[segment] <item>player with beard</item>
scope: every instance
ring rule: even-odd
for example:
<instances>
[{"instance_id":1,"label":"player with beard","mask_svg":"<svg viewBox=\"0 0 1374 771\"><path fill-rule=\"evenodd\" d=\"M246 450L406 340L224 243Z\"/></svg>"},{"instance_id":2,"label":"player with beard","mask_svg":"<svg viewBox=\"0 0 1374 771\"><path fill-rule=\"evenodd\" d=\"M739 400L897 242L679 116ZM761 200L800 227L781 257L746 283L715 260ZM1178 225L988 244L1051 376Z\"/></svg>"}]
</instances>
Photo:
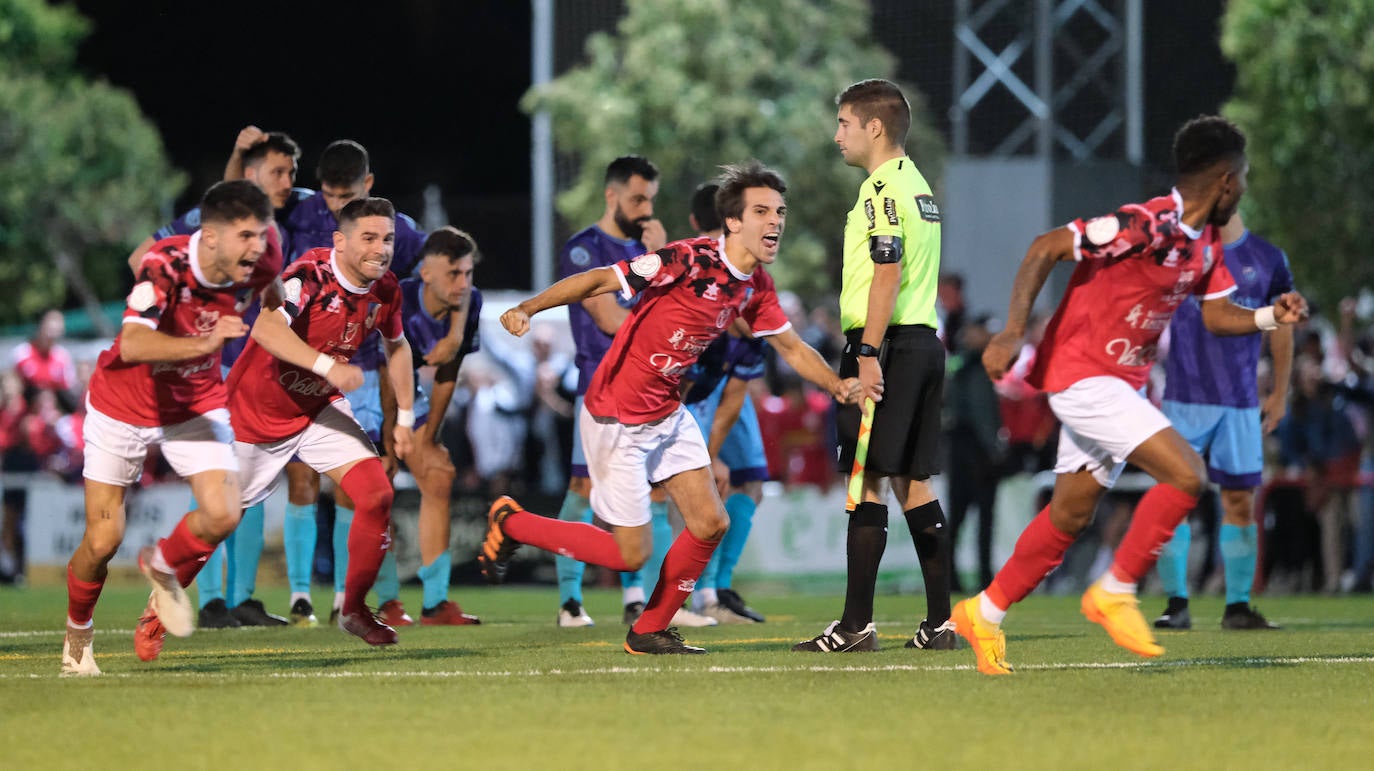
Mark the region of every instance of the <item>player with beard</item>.
<instances>
[{"instance_id":1,"label":"player with beard","mask_svg":"<svg viewBox=\"0 0 1374 771\"><path fill-rule=\"evenodd\" d=\"M954 607L955 629L973 645L979 671L991 675L1011 674L1001 624L1009 607L1029 594L1060 563L1067 548L1091 522L1096 505L1128 462L1142 469L1158 482L1142 496L1109 570L1082 596L1081 610L1088 619L1103 626L1116 644L1144 657L1163 654L1138 607L1136 589L1183 518L1195 507L1208 472L1202 459L1164 414L1142 395L1159 338L1181 304L1197 295L1204 327L1214 335L1248 335L1298 321L1306 315L1306 303L1297 292L1283 293L1271 305L1249 310L1229 300L1237 287L1226 265L1219 230L1232 218L1246 189L1245 137L1237 127L1222 117L1203 116L1184 124L1173 142L1178 183L1171 193L1041 235L1033 242L1014 279L1006 326L986 347L982 360L994 382L1006 373L1019 349L1034 300L1057 262L1078 262L1067 289L1049 325L1027 382L1048 393L1050 406L1062 423L1052 500L1021 533L1011 557L984 591Z\"/></svg>"}]
</instances>

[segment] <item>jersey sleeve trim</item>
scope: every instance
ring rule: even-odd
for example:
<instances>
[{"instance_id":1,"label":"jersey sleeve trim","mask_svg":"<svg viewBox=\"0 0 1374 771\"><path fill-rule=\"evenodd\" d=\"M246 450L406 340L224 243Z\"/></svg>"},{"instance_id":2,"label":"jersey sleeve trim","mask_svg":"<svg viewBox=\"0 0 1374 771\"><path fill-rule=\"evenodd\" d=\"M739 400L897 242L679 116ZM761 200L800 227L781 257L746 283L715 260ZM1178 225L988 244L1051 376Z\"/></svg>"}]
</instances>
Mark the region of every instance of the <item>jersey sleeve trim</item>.
<instances>
[{"instance_id":1,"label":"jersey sleeve trim","mask_svg":"<svg viewBox=\"0 0 1374 771\"><path fill-rule=\"evenodd\" d=\"M1237 290L1237 286L1233 285L1223 290L1203 295L1201 300L1209 300L1216 299L1228 296L1232 294Z\"/></svg>"},{"instance_id":2,"label":"jersey sleeve trim","mask_svg":"<svg viewBox=\"0 0 1374 771\"><path fill-rule=\"evenodd\" d=\"M146 318L139 316L126 316L122 321L123 324L134 323L142 325L155 330L158 328L158 322L153 319Z\"/></svg>"},{"instance_id":3,"label":"jersey sleeve trim","mask_svg":"<svg viewBox=\"0 0 1374 771\"><path fill-rule=\"evenodd\" d=\"M621 284L621 295L624 299L629 300L634 298L635 293L629 284L621 263L617 263L610 266Z\"/></svg>"},{"instance_id":4,"label":"jersey sleeve trim","mask_svg":"<svg viewBox=\"0 0 1374 771\"><path fill-rule=\"evenodd\" d=\"M1070 230L1074 237L1073 246L1073 257L1076 262L1081 262L1083 258L1082 251L1082 232L1075 222L1064 226Z\"/></svg>"},{"instance_id":5,"label":"jersey sleeve trim","mask_svg":"<svg viewBox=\"0 0 1374 771\"><path fill-rule=\"evenodd\" d=\"M751 329L751 333L754 337L759 338L777 335L792 329L792 325L790 321L788 321L783 326L776 329L768 330L761 330Z\"/></svg>"}]
</instances>

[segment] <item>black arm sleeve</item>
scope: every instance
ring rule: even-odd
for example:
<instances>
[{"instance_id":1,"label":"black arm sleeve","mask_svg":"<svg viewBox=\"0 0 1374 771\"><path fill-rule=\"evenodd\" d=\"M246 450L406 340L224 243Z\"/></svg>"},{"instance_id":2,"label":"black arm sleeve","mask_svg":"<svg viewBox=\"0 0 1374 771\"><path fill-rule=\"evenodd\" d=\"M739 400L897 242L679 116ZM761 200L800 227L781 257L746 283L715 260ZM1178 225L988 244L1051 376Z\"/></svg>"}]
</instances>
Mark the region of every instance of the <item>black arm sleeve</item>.
<instances>
[{"instance_id":1,"label":"black arm sleeve","mask_svg":"<svg viewBox=\"0 0 1374 771\"><path fill-rule=\"evenodd\" d=\"M903 252L903 241L899 236L887 235L876 235L870 237L869 242L870 257L875 264L893 264L901 261Z\"/></svg>"}]
</instances>

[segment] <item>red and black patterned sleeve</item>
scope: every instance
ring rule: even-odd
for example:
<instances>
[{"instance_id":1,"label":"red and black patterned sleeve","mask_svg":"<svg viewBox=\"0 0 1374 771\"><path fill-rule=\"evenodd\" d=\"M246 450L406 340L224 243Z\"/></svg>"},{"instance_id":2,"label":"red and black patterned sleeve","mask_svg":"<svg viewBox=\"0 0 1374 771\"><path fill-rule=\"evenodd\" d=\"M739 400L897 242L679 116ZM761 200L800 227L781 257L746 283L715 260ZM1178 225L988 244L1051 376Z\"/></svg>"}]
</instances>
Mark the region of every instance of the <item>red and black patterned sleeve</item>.
<instances>
[{"instance_id":1,"label":"red and black patterned sleeve","mask_svg":"<svg viewBox=\"0 0 1374 771\"><path fill-rule=\"evenodd\" d=\"M1136 204L1128 204L1109 214L1088 220L1076 220L1067 226L1075 235L1075 260L1096 259L1118 260L1133 257L1145 253L1157 238L1154 217L1146 207Z\"/></svg>"},{"instance_id":2,"label":"red and black patterned sleeve","mask_svg":"<svg viewBox=\"0 0 1374 771\"><path fill-rule=\"evenodd\" d=\"M282 274L283 286L283 303L279 310L286 315L288 323L294 321L304 310L318 293L323 280L317 262L312 260L298 260L290 265Z\"/></svg>"},{"instance_id":3,"label":"red and black patterned sleeve","mask_svg":"<svg viewBox=\"0 0 1374 771\"><path fill-rule=\"evenodd\" d=\"M184 265L187 255L179 249L169 245L149 251L143 256L138 273L138 279L126 300L126 307L123 317L123 323L138 323L156 330L163 314L177 293L178 277L177 263Z\"/></svg>"},{"instance_id":4,"label":"red and black patterned sleeve","mask_svg":"<svg viewBox=\"0 0 1374 771\"><path fill-rule=\"evenodd\" d=\"M649 252L631 259L620 261L611 266L620 278L623 296L628 299L648 288L665 286L676 282L689 272L693 261L699 259L710 259L698 253L702 247L697 242L702 241L710 245L709 239L696 239L670 243L655 252Z\"/></svg>"}]
</instances>

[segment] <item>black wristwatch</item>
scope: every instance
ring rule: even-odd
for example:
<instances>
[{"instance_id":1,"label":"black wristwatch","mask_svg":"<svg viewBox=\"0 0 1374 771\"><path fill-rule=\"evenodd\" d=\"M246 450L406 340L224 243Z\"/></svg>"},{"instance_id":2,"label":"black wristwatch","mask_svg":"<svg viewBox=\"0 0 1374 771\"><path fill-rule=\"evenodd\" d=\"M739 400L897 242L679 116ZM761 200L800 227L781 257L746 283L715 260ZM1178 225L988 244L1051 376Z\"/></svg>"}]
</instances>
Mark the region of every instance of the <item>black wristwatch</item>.
<instances>
[{"instance_id":1,"label":"black wristwatch","mask_svg":"<svg viewBox=\"0 0 1374 771\"><path fill-rule=\"evenodd\" d=\"M860 343L857 350L857 357L877 357L879 354L879 348L865 343Z\"/></svg>"}]
</instances>

